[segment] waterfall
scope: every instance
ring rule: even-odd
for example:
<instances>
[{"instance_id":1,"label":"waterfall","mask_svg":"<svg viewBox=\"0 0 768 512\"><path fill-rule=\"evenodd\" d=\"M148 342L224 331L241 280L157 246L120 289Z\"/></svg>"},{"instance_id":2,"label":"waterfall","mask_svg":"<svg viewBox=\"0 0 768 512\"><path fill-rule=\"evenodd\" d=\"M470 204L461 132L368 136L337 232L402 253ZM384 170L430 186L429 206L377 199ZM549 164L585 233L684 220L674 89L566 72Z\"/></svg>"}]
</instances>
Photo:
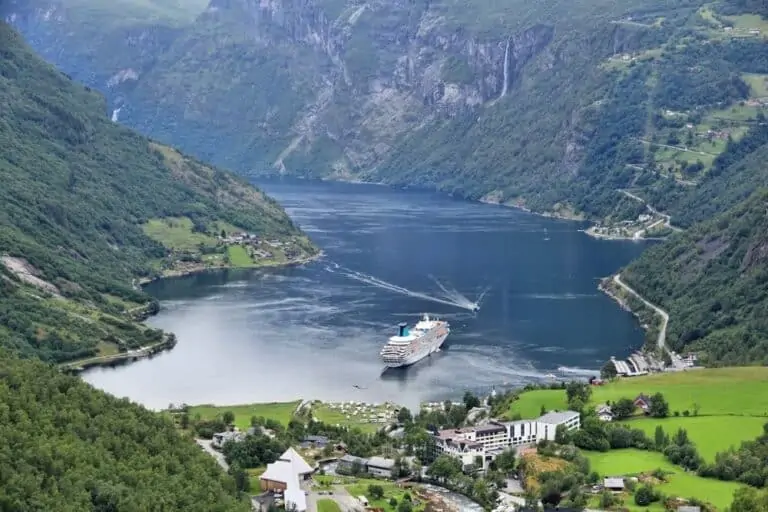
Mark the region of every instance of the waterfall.
<instances>
[{"instance_id":1,"label":"waterfall","mask_svg":"<svg viewBox=\"0 0 768 512\"><path fill-rule=\"evenodd\" d=\"M504 56L503 80L503 84L501 93L501 97L504 97L506 94L508 89L509 59L509 54L510 40L508 37L506 45Z\"/></svg>"},{"instance_id":2,"label":"waterfall","mask_svg":"<svg viewBox=\"0 0 768 512\"><path fill-rule=\"evenodd\" d=\"M114 110L113 110L111 118L112 122L118 122L118 117L122 107L121 107Z\"/></svg>"}]
</instances>

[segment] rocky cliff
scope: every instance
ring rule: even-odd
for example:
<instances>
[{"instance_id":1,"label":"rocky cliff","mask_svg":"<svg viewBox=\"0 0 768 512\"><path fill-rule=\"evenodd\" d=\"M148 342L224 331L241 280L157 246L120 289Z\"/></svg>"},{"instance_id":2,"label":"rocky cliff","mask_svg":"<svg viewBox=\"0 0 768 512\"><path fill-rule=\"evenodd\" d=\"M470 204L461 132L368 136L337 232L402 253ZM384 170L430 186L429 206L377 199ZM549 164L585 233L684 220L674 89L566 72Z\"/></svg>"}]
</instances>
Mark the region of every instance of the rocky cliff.
<instances>
[{"instance_id":1,"label":"rocky cliff","mask_svg":"<svg viewBox=\"0 0 768 512\"><path fill-rule=\"evenodd\" d=\"M241 172L278 173L437 187L473 197L532 204L545 210L567 200L567 182L578 174L588 139L608 82L598 63L613 53L641 48L660 31L612 23L633 8L648 11L664 2L630 2L622 8L603 0L531 3L515 0L497 10L477 2L459 5L451 0L214 0L192 21L180 23L180 16L138 16L114 30L98 32L97 22L88 24L98 45L87 44L82 33L82 0L38 0L32 4L10 3L1 13L24 32L37 49L76 78L107 92L116 120Z\"/></svg>"}]
</instances>

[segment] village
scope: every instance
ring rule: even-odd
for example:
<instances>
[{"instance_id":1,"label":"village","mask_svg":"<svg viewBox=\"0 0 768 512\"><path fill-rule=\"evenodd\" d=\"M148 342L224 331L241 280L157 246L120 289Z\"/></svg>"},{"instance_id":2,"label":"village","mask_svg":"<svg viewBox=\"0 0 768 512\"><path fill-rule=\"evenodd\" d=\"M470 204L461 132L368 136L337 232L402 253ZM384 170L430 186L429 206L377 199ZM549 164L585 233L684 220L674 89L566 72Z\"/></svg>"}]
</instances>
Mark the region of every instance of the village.
<instances>
[{"instance_id":1,"label":"village","mask_svg":"<svg viewBox=\"0 0 768 512\"><path fill-rule=\"evenodd\" d=\"M499 395L495 390L482 401L466 394L464 402L431 402L422 404L419 421L406 409L390 404L370 404L356 401L329 403L303 401L298 407L287 431L276 421L252 418L252 427L241 430L233 416L228 417L223 431L211 433L210 439L197 438L197 443L230 472L237 459L238 445L249 445L244 450L269 450L283 445L280 456L248 474L253 510L261 512L280 510L299 512L407 512L411 511L448 512L491 510L498 512L529 510L531 481L540 470L535 468L558 451L557 446L574 437L587 420L609 425L636 416L651 418L671 413L662 395L642 392L634 396L597 403L580 412L567 409L546 411L543 406L539 416L528 419L493 418L494 404L517 397L516 393ZM607 494L624 496L646 480L644 475L607 474L584 485L583 493L596 499ZM479 505L449 482L463 479L487 487L491 501ZM433 419L450 417L450 409L463 408L463 418L456 427L433 428L429 426ZM595 376L585 382L567 384L585 397L607 382ZM339 415L340 423L327 425L317 421L311 413L319 407ZM678 511L702 511L680 498ZM375 426L368 435L347 420ZM550 389L566 390L563 382L562 387L538 388L543 392ZM643 366L635 353L632 364ZM309 420L305 429L295 422ZM279 442L292 439L286 447Z\"/></svg>"}]
</instances>

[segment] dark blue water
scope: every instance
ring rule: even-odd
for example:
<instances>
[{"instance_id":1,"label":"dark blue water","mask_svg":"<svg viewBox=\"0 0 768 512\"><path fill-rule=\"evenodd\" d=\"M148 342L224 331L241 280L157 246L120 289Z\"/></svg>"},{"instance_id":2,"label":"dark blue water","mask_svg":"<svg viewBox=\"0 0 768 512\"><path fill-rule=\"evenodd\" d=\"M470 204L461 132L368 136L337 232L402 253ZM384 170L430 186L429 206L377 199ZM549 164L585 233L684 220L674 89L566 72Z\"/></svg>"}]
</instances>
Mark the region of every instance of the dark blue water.
<instances>
[{"instance_id":1,"label":"dark blue water","mask_svg":"<svg viewBox=\"0 0 768 512\"><path fill-rule=\"evenodd\" d=\"M126 396L155 408L171 403L232 403L310 398L337 400L395 401L413 406L421 400L453 396L468 388L481 391L538 380L577 375L557 369L597 370L610 355L622 355L642 343L643 334L632 317L597 290L598 278L611 274L637 256L645 246L638 242L594 240L581 232L582 224L539 217L512 209L457 200L427 192L399 191L377 186L330 183L262 183L327 254L323 259L303 267L262 271L227 271L153 283L147 290L161 300L163 311L150 323L178 333L178 347L162 356L118 369L92 370L83 378L119 396ZM441 352L404 371L383 372L377 353L398 322L415 320L425 311L449 320L453 330ZM486 290L477 315L459 306L474 301Z\"/></svg>"}]
</instances>

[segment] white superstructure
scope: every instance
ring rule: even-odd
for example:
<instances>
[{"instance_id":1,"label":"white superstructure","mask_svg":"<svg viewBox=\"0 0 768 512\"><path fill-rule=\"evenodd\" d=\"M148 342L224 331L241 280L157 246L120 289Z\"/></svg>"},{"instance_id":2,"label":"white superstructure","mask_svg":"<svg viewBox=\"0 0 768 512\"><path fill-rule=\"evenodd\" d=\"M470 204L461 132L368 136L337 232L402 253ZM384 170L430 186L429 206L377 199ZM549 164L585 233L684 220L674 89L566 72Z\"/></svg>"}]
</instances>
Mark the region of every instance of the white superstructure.
<instances>
[{"instance_id":1,"label":"white superstructure","mask_svg":"<svg viewBox=\"0 0 768 512\"><path fill-rule=\"evenodd\" d=\"M421 320L410 330L405 323L399 325L399 331L397 335L390 337L388 343L382 348L380 355L386 366L391 368L411 365L435 352L440 348L450 332L449 322L431 318L426 313Z\"/></svg>"}]
</instances>

